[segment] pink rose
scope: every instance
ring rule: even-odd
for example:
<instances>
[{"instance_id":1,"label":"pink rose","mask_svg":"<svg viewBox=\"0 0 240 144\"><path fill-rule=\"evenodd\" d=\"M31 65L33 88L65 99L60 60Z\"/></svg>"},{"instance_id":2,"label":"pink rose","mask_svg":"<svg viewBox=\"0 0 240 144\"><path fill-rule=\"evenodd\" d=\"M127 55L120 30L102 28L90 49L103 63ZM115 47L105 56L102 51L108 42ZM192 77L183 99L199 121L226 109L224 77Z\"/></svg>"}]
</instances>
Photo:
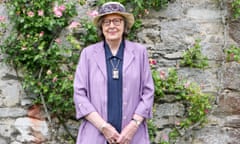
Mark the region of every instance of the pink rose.
<instances>
[{"instance_id":1,"label":"pink rose","mask_svg":"<svg viewBox=\"0 0 240 144\"><path fill-rule=\"evenodd\" d=\"M47 72L47 75L51 75L52 73L51 69L50 71L49 69Z\"/></svg>"},{"instance_id":2,"label":"pink rose","mask_svg":"<svg viewBox=\"0 0 240 144\"><path fill-rule=\"evenodd\" d=\"M164 71L160 71L160 78L163 80L165 80L166 76Z\"/></svg>"},{"instance_id":3,"label":"pink rose","mask_svg":"<svg viewBox=\"0 0 240 144\"><path fill-rule=\"evenodd\" d=\"M65 11L66 7L64 5L60 5L58 8L61 12Z\"/></svg>"},{"instance_id":4,"label":"pink rose","mask_svg":"<svg viewBox=\"0 0 240 144\"><path fill-rule=\"evenodd\" d=\"M55 39L55 42L59 44L61 43L61 39L60 38L56 38L58 39Z\"/></svg>"},{"instance_id":5,"label":"pink rose","mask_svg":"<svg viewBox=\"0 0 240 144\"><path fill-rule=\"evenodd\" d=\"M44 34L44 31L41 31L39 35L41 38Z\"/></svg>"},{"instance_id":6,"label":"pink rose","mask_svg":"<svg viewBox=\"0 0 240 144\"><path fill-rule=\"evenodd\" d=\"M152 59L149 59L149 64L152 65L156 65L157 64L156 60Z\"/></svg>"},{"instance_id":7,"label":"pink rose","mask_svg":"<svg viewBox=\"0 0 240 144\"><path fill-rule=\"evenodd\" d=\"M63 12L59 10L58 7L59 6L55 6L53 9L53 11L56 17L60 17L64 14L61 13Z\"/></svg>"},{"instance_id":8,"label":"pink rose","mask_svg":"<svg viewBox=\"0 0 240 144\"><path fill-rule=\"evenodd\" d=\"M70 25L69 26L70 29L76 28L81 25L80 24L80 23L75 21L72 21Z\"/></svg>"},{"instance_id":9,"label":"pink rose","mask_svg":"<svg viewBox=\"0 0 240 144\"><path fill-rule=\"evenodd\" d=\"M184 84L184 88L188 88L190 86L190 82L188 81Z\"/></svg>"},{"instance_id":10,"label":"pink rose","mask_svg":"<svg viewBox=\"0 0 240 144\"><path fill-rule=\"evenodd\" d=\"M44 11L42 10L38 10L38 16L44 16Z\"/></svg>"},{"instance_id":11,"label":"pink rose","mask_svg":"<svg viewBox=\"0 0 240 144\"><path fill-rule=\"evenodd\" d=\"M0 16L0 22L4 22L5 21L5 17L4 16Z\"/></svg>"},{"instance_id":12,"label":"pink rose","mask_svg":"<svg viewBox=\"0 0 240 144\"><path fill-rule=\"evenodd\" d=\"M56 82L58 79L56 75L52 80L52 82Z\"/></svg>"},{"instance_id":13,"label":"pink rose","mask_svg":"<svg viewBox=\"0 0 240 144\"><path fill-rule=\"evenodd\" d=\"M65 11L66 7L63 5L59 5L61 6L54 6L53 11L56 17L61 17L63 15L63 11Z\"/></svg>"},{"instance_id":14,"label":"pink rose","mask_svg":"<svg viewBox=\"0 0 240 144\"><path fill-rule=\"evenodd\" d=\"M89 14L89 16L94 18L95 17L98 15L98 11L97 10L93 10L93 11L87 13L88 16Z\"/></svg>"},{"instance_id":15,"label":"pink rose","mask_svg":"<svg viewBox=\"0 0 240 144\"><path fill-rule=\"evenodd\" d=\"M33 17L34 16L34 12L30 11L28 13L27 11L27 15L30 17Z\"/></svg>"}]
</instances>

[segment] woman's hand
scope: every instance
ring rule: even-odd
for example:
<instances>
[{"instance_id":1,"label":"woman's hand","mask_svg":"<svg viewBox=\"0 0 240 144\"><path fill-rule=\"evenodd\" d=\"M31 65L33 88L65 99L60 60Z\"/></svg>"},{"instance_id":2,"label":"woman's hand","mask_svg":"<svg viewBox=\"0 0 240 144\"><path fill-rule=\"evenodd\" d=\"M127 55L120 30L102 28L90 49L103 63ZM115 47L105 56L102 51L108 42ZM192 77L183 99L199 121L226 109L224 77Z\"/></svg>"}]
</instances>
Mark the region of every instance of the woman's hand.
<instances>
[{"instance_id":1,"label":"woman's hand","mask_svg":"<svg viewBox=\"0 0 240 144\"><path fill-rule=\"evenodd\" d=\"M117 140L117 144L130 144L130 143L138 128L138 124L137 126L136 123L134 121L130 121L130 122L122 131L119 138Z\"/></svg>"},{"instance_id":2,"label":"woman's hand","mask_svg":"<svg viewBox=\"0 0 240 144\"><path fill-rule=\"evenodd\" d=\"M103 127L101 131L102 133L109 143L110 144L117 144L117 138L118 140L120 135L115 128L110 124L107 123L106 126Z\"/></svg>"}]
</instances>

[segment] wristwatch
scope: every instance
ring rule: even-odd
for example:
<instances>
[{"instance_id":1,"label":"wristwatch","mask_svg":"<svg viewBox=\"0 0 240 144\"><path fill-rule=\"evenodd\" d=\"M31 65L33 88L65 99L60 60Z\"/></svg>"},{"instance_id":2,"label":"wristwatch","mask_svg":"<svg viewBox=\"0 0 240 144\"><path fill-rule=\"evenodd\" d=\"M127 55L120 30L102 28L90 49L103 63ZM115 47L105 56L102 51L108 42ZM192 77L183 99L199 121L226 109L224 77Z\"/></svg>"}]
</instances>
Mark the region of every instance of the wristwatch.
<instances>
[{"instance_id":1,"label":"wristwatch","mask_svg":"<svg viewBox=\"0 0 240 144\"><path fill-rule=\"evenodd\" d=\"M138 127L141 123L140 121L133 118L132 117L132 121L134 121L135 122Z\"/></svg>"}]
</instances>

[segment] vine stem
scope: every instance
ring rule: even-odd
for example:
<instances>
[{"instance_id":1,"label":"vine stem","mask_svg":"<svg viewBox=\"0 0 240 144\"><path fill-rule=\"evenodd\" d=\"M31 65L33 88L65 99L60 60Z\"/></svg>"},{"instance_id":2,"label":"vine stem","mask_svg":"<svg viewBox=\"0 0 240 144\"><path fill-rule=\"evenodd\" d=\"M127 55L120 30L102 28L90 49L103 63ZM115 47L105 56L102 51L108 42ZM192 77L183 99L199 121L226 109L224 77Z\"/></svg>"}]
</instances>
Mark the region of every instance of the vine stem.
<instances>
[{"instance_id":1,"label":"vine stem","mask_svg":"<svg viewBox=\"0 0 240 144\"><path fill-rule=\"evenodd\" d=\"M44 98L41 92L40 94L41 99L44 109L44 110L47 116L48 121L51 123L51 118L48 111Z\"/></svg>"},{"instance_id":2,"label":"vine stem","mask_svg":"<svg viewBox=\"0 0 240 144\"><path fill-rule=\"evenodd\" d=\"M40 93L41 100L44 108L44 112L45 111L48 121L51 123L51 118L47 108L46 103L43 96L41 92ZM43 70L43 67L41 67L38 78L39 78L40 80L41 76Z\"/></svg>"},{"instance_id":3,"label":"vine stem","mask_svg":"<svg viewBox=\"0 0 240 144\"><path fill-rule=\"evenodd\" d=\"M65 123L65 122L58 114L57 116L60 122L68 134L72 139L73 140L76 142L75 140L76 138L72 135L67 126Z\"/></svg>"}]
</instances>

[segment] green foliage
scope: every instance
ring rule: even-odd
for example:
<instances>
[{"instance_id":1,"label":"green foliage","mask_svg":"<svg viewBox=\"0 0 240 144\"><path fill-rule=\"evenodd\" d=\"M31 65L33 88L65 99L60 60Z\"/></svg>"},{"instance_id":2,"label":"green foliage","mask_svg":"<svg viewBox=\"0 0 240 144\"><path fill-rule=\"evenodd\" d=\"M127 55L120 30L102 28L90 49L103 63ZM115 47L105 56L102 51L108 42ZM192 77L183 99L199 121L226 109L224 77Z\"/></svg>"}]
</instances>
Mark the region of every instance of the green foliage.
<instances>
[{"instance_id":1,"label":"green foliage","mask_svg":"<svg viewBox=\"0 0 240 144\"><path fill-rule=\"evenodd\" d=\"M175 141L177 138L181 136L181 135L177 128L173 128L171 132L169 134L169 138L172 140L170 141Z\"/></svg>"},{"instance_id":2,"label":"green foliage","mask_svg":"<svg viewBox=\"0 0 240 144\"><path fill-rule=\"evenodd\" d=\"M69 47L64 47L61 42L59 36L62 29L69 25L69 21L76 13L75 4L70 2L66 3L62 0L37 0L33 1L25 0L11 0L8 4L9 13L12 21L14 24L15 28L11 35L6 39L5 43L1 46L1 50L9 56L5 60L16 68L24 71L24 75L22 79L23 85L26 91L30 93L34 93L38 96L35 102L42 103L41 96L44 97L47 106L50 111L51 115L60 115L66 119L70 116L69 113L74 113L72 94L73 96L73 73L74 73L78 55L74 50Z\"/></svg>"},{"instance_id":3,"label":"green foliage","mask_svg":"<svg viewBox=\"0 0 240 144\"><path fill-rule=\"evenodd\" d=\"M180 96L185 95L186 93L184 86L183 87L182 83L179 83L179 80L177 75L177 71L174 69L169 69L168 73L167 75L164 71L160 71L160 72L154 69L152 71L153 81L154 79L155 93L155 102L160 102L163 97L167 95L165 94L176 94Z\"/></svg>"},{"instance_id":4,"label":"green foliage","mask_svg":"<svg viewBox=\"0 0 240 144\"><path fill-rule=\"evenodd\" d=\"M4 16L0 16L0 36L2 36L4 34L1 32L5 31L5 30L7 26L5 22L5 17Z\"/></svg>"},{"instance_id":5,"label":"green foliage","mask_svg":"<svg viewBox=\"0 0 240 144\"><path fill-rule=\"evenodd\" d=\"M147 121L148 127L148 131L151 142L152 140L153 142L156 135L157 128L153 122L152 118L151 120L149 120Z\"/></svg>"},{"instance_id":6,"label":"green foliage","mask_svg":"<svg viewBox=\"0 0 240 144\"><path fill-rule=\"evenodd\" d=\"M136 34L139 29L140 27L141 29L142 24L141 20L137 19L136 19L134 24L132 28L131 29L131 30L128 35L128 39L131 40L136 40L137 39L137 35Z\"/></svg>"},{"instance_id":7,"label":"green foliage","mask_svg":"<svg viewBox=\"0 0 240 144\"><path fill-rule=\"evenodd\" d=\"M90 45L88 44L92 44L95 43L99 41L99 38L97 34L97 30L93 23L86 19L82 19L81 21L82 25L82 29L83 28L85 32L81 35L80 36L81 39L80 39L83 44L84 47Z\"/></svg>"},{"instance_id":8,"label":"green foliage","mask_svg":"<svg viewBox=\"0 0 240 144\"><path fill-rule=\"evenodd\" d=\"M204 93L201 92L201 87L199 86L195 83L191 83L185 80L178 78L177 72L176 69L169 69L168 74L162 71L158 72L157 70L153 69L152 72L155 88L155 102L161 102L161 98L165 97L168 94L174 94L177 101L180 101L185 104L185 107L186 113L184 117L181 122L178 122L177 127L179 127L174 130L169 134L170 138L174 139L180 135L178 131L178 130L182 129L186 129L193 125L197 123L200 125L206 122L207 115L211 109L211 105L213 98L211 95ZM160 143L168 143L164 141Z\"/></svg>"},{"instance_id":9,"label":"green foliage","mask_svg":"<svg viewBox=\"0 0 240 144\"><path fill-rule=\"evenodd\" d=\"M129 12L132 12L136 18L141 17L147 14L148 14L148 10L152 9L159 10L162 8L166 7L168 3L169 0L116 0L114 1L119 2L126 6L130 5L131 11ZM110 1L112 0L99 0L98 3L98 5L101 5L106 2Z\"/></svg>"},{"instance_id":10,"label":"green foliage","mask_svg":"<svg viewBox=\"0 0 240 144\"><path fill-rule=\"evenodd\" d=\"M206 117L209 112L211 108L211 105L213 98L211 95L204 93L201 92L201 87L194 83L192 83L187 86L185 85L187 93L186 95L181 95L179 98L186 101L187 111L187 119L181 122L180 126L183 127L188 127L198 122L198 123L202 123L206 122Z\"/></svg>"},{"instance_id":11,"label":"green foliage","mask_svg":"<svg viewBox=\"0 0 240 144\"><path fill-rule=\"evenodd\" d=\"M199 68L203 69L207 67L208 65L208 61L207 57L202 55L201 50L200 44L200 40L196 40L194 45L195 46L189 49L183 54L183 58L180 62L180 65L183 66L188 66L194 68Z\"/></svg>"},{"instance_id":12,"label":"green foliage","mask_svg":"<svg viewBox=\"0 0 240 144\"><path fill-rule=\"evenodd\" d=\"M171 144L169 142L163 141L161 142L158 143L160 144Z\"/></svg>"},{"instance_id":13,"label":"green foliage","mask_svg":"<svg viewBox=\"0 0 240 144\"><path fill-rule=\"evenodd\" d=\"M232 45L230 48L225 51L226 55L226 58L228 62L232 61L236 61L236 62L240 63L240 48Z\"/></svg>"},{"instance_id":14,"label":"green foliage","mask_svg":"<svg viewBox=\"0 0 240 144\"><path fill-rule=\"evenodd\" d=\"M240 0L233 0L231 4L232 9L234 18L237 18L235 19L239 18L240 14Z\"/></svg>"}]
</instances>

